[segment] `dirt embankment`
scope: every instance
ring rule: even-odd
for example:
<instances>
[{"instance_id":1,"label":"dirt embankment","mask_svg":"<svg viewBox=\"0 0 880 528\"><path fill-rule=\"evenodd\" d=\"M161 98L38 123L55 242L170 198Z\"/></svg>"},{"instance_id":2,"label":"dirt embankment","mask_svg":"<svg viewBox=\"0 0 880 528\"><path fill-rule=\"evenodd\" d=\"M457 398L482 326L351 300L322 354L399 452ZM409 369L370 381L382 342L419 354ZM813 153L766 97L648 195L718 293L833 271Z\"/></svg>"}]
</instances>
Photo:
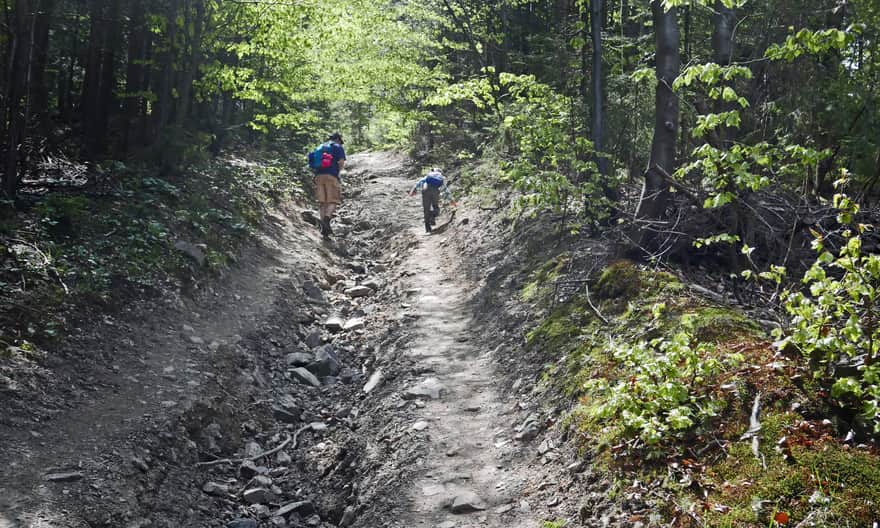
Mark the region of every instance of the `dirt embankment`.
<instances>
[{"instance_id":1,"label":"dirt embankment","mask_svg":"<svg viewBox=\"0 0 880 528\"><path fill-rule=\"evenodd\" d=\"M608 487L545 433L556 417L535 387L541 365L512 360L528 315L515 303L502 302L516 284L516 254L506 250L499 230L465 208L429 237L422 232L420 203L404 196L411 185L410 162L390 153L354 156L334 242L322 242L305 207L276 216L255 247L226 278L197 300L175 296L164 303L135 306L68 337L64 349L44 365L49 376L63 376L80 357L103 358L86 376L70 376L73 398L45 412L19 413L0 432L0 527L29 527L330 526L391 527L440 526L537 526L544 520L575 517L584 493L598 494ZM608 506L595 509L607 523L624 518Z\"/></svg>"}]
</instances>

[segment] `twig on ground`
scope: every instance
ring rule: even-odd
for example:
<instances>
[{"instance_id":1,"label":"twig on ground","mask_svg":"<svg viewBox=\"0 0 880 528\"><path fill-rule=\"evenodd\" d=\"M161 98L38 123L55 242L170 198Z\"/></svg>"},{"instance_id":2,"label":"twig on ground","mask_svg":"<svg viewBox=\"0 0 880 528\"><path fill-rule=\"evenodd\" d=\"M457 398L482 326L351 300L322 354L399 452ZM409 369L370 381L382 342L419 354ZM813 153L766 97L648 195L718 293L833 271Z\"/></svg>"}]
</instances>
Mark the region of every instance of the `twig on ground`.
<instances>
[{"instance_id":1,"label":"twig on ground","mask_svg":"<svg viewBox=\"0 0 880 528\"><path fill-rule=\"evenodd\" d=\"M284 449L290 444L292 444L291 449L296 449L299 435L307 430L312 429L312 424L308 424L297 430L292 436L288 436L283 442L274 448L251 457L243 458L227 458L204 462L197 463L195 467L207 467L224 464L239 464L245 462L253 462L262 458L270 456Z\"/></svg>"},{"instance_id":2,"label":"twig on ground","mask_svg":"<svg viewBox=\"0 0 880 528\"><path fill-rule=\"evenodd\" d=\"M740 439L743 440L751 439L751 445L753 454L757 460L761 462L764 469L766 470L767 468L765 459L759 450L760 444L759 433L761 429L761 424L759 420L760 402L761 393L759 391L756 395L752 408L752 412L750 418L750 428L742 435Z\"/></svg>"},{"instance_id":3,"label":"twig on ground","mask_svg":"<svg viewBox=\"0 0 880 528\"><path fill-rule=\"evenodd\" d=\"M593 312L604 324L608 325L609 322L592 302L590 296L588 283L585 283L584 286L586 299L589 306Z\"/></svg>"}]
</instances>

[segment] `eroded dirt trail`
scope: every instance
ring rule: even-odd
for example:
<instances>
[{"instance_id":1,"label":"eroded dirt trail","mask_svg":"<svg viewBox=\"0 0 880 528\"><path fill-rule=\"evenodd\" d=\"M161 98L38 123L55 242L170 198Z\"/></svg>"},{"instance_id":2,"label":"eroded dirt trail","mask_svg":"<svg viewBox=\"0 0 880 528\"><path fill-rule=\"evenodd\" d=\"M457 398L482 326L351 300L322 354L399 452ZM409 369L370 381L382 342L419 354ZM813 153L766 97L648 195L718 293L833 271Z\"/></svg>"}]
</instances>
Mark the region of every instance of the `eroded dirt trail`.
<instances>
[{"instance_id":1,"label":"eroded dirt trail","mask_svg":"<svg viewBox=\"0 0 880 528\"><path fill-rule=\"evenodd\" d=\"M412 162L392 153L354 155L334 241L324 243L308 221L310 206L304 205L272 220L256 249L199 301L180 297L158 310L139 306L97 325L84 337L69 336L73 352L107 358L92 377L78 382L87 392L52 412L49 419L20 417L21 426L0 429L0 528L58 527L165 528L192 527L534 528L540 524L524 495L548 493L530 472L535 461L529 439L516 441L525 414L535 410L523 389L503 392L497 366L498 328L484 328L477 322L474 299L485 285L468 273L455 245L459 224L445 210L435 234L423 233L420 199L405 197L413 181ZM70 481L50 482L46 476L54 472L72 473ZM251 456L259 465L249 468L238 464Z\"/></svg>"},{"instance_id":2,"label":"eroded dirt trail","mask_svg":"<svg viewBox=\"0 0 880 528\"><path fill-rule=\"evenodd\" d=\"M421 206L416 197L399 214L411 226L407 229L415 242L402 265L405 285L411 293L411 306L406 305L414 320L404 354L413 361L411 372L419 377L411 377L402 395L403 399L417 401L409 429L426 433L423 456L415 472L415 478L405 499L399 502L392 513L393 526L445 528L538 526L514 499L526 479L517 472L523 470L512 441L514 435L510 403L503 400L496 387L499 383L492 358L493 346L474 317L473 298L478 286L466 278L461 260L450 241L453 218L445 211L435 232L429 236L423 231ZM376 182L381 187L406 191L411 182L397 178L382 178Z\"/></svg>"}]
</instances>

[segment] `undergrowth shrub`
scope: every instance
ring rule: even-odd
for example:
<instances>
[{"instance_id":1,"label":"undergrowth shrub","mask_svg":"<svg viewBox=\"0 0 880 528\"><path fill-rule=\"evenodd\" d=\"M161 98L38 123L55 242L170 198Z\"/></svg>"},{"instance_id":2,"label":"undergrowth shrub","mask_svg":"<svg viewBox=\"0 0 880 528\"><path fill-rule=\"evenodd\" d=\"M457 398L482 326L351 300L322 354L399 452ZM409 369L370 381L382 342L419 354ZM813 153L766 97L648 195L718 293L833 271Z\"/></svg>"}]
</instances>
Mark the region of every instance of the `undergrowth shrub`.
<instances>
[{"instance_id":1,"label":"undergrowth shrub","mask_svg":"<svg viewBox=\"0 0 880 528\"><path fill-rule=\"evenodd\" d=\"M792 318L789 334L782 342L782 346L795 345L810 361L816 378L831 388L831 395L859 411L865 427L880 435L880 320L880 255L863 252L862 236L873 227L854 223L854 216L858 211L858 205L844 194L836 194L833 203L839 209L838 222L847 227L842 231L843 245L836 252L825 248L823 237L817 234L813 244L819 255L802 280L808 291L788 291L783 295L785 308Z\"/></svg>"},{"instance_id":2,"label":"undergrowth shrub","mask_svg":"<svg viewBox=\"0 0 880 528\"><path fill-rule=\"evenodd\" d=\"M611 342L608 350L616 368L627 375L616 376L612 379L602 377L587 381L587 397L591 402L586 409L587 417L596 423L604 424L603 435L608 442L637 439L650 448L677 439L716 416L726 404L714 391L720 374L742 362L742 355L730 354L721 358L713 357L714 346L706 343L697 343L689 331L684 330L669 337L637 342L633 344ZM689 328L687 317L683 317L683 327Z\"/></svg>"}]
</instances>

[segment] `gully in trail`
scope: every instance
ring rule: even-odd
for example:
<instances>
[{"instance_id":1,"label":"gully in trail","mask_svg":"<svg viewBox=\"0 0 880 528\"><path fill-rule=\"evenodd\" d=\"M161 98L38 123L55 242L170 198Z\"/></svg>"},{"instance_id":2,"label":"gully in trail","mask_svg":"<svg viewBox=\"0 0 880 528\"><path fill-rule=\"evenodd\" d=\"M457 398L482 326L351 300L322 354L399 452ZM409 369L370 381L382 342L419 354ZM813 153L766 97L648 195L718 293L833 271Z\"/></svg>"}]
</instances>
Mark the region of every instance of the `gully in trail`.
<instances>
[{"instance_id":1,"label":"gully in trail","mask_svg":"<svg viewBox=\"0 0 880 528\"><path fill-rule=\"evenodd\" d=\"M313 214L306 207L275 218L259 243L205 300L178 299L159 310L147 304L85 331L85 336L67 335L71 358L97 353L108 367L74 382L85 394L46 418L19 416L22 427L0 427L0 528L54 527L163 528L302 528L535 527L535 475L523 456L531 447L513 439L527 400L502 399L488 332L473 319L472 298L479 291L452 245L463 233L444 215L433 235L424 234L420 202L405 198L411 185L410 160L386 152L352 156L345 198L331 242L321 241L317 228L304 222Z\"/></svg>"},{"instance_id":2,"label":"gully in trail","mask_svg":"<svg viewBox=\"0 0 880 528\"><path fill-rule=\"evenodd\" d=\"M408 232L417 241L403 262L405 288L414 294L409 309L416 321L411 325L404 356L412 362L411 372L420 374L405 381L401 398L414 403L414 413L408 426L412 431L425 433L421 464L411 469L413 481L406 496L392 508L390 526L445 528L538 526L523 510L529 507L513 501L525 482L519 458L515 456L509 412L496 389L499 381L483 331L474 321L471 301L476 289L465 277L460 258L449 244L452 219L447 215L441 217L433 234L425 234L422 228L421 207L413 201L400 216L411 225ZM396 178L379 178L377 187L405 190L412 183Z\"/></svg>"}]
</instances>

